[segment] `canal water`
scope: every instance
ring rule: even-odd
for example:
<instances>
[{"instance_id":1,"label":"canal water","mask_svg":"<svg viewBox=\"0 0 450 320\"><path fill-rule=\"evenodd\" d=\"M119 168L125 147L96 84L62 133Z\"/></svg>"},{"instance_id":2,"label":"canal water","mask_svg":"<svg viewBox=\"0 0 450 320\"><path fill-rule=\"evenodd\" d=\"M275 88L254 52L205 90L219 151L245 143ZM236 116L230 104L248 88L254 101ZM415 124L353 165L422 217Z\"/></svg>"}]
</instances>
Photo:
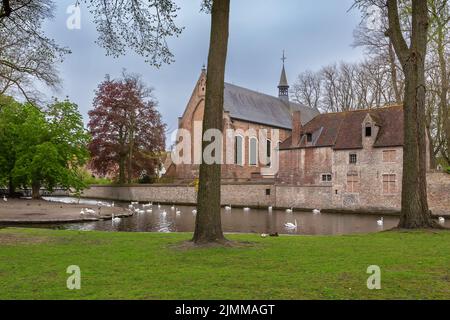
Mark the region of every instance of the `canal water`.
<instances>
[{"instance_id":1,"label":"canal water","mask_svg":"<svg viewBox=\"0 0 450 320\"><path fill-rule=\"evenodd\" d=\"M398 222L398 217L384 216L382 227L377 222L382 216L363 214L348 214L326 213L315 214L311 212L295 212L290 213L283 210L254 209L246 210L242 208L233 208L229 210L222 208L221 217L224 232L235 233L270 233L308 235L334 235L376 232L385 230L396 226ZM146 211L143 213L135 213L132 217L122 218L117 223L109 220L58 225L57 227L66 229L79 230L144 232L193 232L195 224L195 206L159 205L155 203L150 207L143 208L143 203L134 206ZM68 203L75 203L79 200L72 197L44 197L49 201L56 201ZM80 203L88 205L97 205L98 200L86 199L80 199ZM114 206L128 207L130 202L116 202ZM105 205L112 201L99 200ZM289 228L286 224L294 224Z\"/></svg>"}]
</instances>

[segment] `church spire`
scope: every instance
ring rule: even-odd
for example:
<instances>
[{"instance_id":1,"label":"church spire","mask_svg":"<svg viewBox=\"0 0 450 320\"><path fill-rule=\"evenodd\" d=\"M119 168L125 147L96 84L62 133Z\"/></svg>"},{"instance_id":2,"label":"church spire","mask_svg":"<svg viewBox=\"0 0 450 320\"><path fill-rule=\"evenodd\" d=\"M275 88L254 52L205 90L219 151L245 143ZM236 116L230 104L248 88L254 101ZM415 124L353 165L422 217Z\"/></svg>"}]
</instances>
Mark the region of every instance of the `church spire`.
<instances>
[{"instance_id":1,"label":"church spire","mask_svg":"<svg viewBox=\"0 0 450 320\"><path fill-rule=\"evenodd\" d=\"M286 59L284 50L283 49L283 54L281 59L283 63L281 75L280 80L278 87L279 91L279 98L285 100L285 101L289 101L289 86L286 75L285 68L284 64Z\"/></svg>"}]
</instances>

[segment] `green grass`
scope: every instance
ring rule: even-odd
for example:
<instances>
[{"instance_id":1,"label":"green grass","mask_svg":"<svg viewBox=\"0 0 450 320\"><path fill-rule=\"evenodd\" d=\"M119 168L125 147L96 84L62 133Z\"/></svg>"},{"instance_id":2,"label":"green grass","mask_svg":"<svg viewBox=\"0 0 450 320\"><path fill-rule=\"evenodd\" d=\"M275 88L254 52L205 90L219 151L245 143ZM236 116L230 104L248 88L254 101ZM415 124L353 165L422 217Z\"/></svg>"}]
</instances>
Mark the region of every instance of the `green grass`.
<instances>
[{"instance_id":1,"label":"green grass","mask_svg":"<svg viewBox=\"0 0 450 320\"><path fill-rule=\"evenodd\" d=\"M343 299L450 299L450 231L384 232L375 234L340 236L283 236L276 238L261 238L257 235L227 235L230 240L250 242L250 246L223 248L180 249L176 246L192 236L187 233L160 234L156 233L124 233L90 232L6 228L0 230L0 299ZM70 265L78 265L81 269L81 290L67 290L66 285L66 268ZM381 290L367 290L366 283L368 276L366 270L369 265L379 265L382 273Z\"/></svg>"}]
</instances>

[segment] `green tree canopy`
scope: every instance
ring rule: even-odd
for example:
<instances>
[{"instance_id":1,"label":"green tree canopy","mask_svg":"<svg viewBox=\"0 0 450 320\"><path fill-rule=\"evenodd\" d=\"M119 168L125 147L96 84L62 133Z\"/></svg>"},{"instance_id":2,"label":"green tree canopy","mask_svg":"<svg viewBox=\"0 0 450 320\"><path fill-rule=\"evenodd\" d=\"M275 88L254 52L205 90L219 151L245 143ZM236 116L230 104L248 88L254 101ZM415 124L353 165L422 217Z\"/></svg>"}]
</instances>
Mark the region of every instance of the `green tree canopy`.
<instances>
[{"instance_id":1,"label":"green tree canopy","mask_svg":"<svg viewBox=\"0 0 450 320\"><path fill-rule=\"evenodd\" d=\"M78 111L77 105L67 100L61 102L57 100L47 108L45 112L28 103L22 104L10 100L0 108L0 166L1 170L0 177L2 182L8 181L11 193L16 185L31 186L33 191L33 198L38 198L40 186L44 186L51 190L56 186L71 188L79 190L85 187L79 168L85 164L89 157L87 146L91 138L84 128L81 115Z\"/></svg>"}]
</instances>

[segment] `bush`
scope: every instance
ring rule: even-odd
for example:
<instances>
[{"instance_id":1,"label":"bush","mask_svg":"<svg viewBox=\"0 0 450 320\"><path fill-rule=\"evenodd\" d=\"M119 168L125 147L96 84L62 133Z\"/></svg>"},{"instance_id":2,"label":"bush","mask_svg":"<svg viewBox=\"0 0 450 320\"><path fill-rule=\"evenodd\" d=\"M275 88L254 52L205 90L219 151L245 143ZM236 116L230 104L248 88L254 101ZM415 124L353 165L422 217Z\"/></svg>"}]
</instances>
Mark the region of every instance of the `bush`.
<instances>
[{"instance_id":1,"label":"bush","mask_svg":"<svg viewBox=\"0 0 450 320\"><path fill-rule=\"evenodd\" d=\"M449 174L450 174L450 166L449 166L443 170Z\"/></svg>"}]
</instances>

